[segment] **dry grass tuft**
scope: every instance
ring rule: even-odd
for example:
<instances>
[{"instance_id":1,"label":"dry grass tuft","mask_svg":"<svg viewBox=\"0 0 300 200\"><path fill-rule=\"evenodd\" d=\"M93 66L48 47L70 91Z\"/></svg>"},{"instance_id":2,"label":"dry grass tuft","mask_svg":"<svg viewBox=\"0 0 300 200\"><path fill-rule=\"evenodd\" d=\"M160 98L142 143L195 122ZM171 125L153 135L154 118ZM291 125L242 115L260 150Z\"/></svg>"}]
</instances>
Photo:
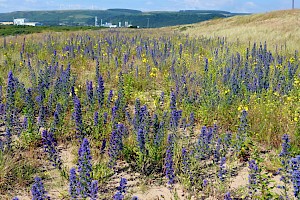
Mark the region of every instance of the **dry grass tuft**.
<instances>
[{"instance_id":1,"label":"dry grass tuft","mask_svg":"<svg viewBox=\"0 0 300 200\"><path fill-rule=\"evenodd\" d=\"M238 38L238 41L247 44L250 42L260 42L264 43L265 41L269 44L269 48L274 49L278 46L279 48L284 47L287 51L291 50L292 51L299 48L300 44L300 10L289 10L277 11L268 13L245 16L237 16L224 19L217 19L204 22L187 26L181 26L173 27L172 29L191 36L198 37L202 36L211 37L226 37L230 41L235 42Z\"/></svg>"}]
</instances>

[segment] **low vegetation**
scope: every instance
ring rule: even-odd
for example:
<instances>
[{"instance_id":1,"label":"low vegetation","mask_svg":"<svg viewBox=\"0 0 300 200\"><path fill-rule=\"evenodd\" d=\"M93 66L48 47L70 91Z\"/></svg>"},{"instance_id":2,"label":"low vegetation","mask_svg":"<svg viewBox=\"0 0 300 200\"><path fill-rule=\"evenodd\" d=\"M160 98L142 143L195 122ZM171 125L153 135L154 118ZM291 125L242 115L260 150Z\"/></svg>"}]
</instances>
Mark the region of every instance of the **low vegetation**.
<instances>
[{"instance_id":1,"label":"low vegetation","mask_svg":"<svg viewBox=\"0 0 300 200\"><path fill-rule=\"evenodd\" d=\"M192 37L180 33L168 32L169 29L138 30L128 29L105 29L107 30L31 34L19 36L1 37L0 42L0 135L0 199L145 199L163 198L168 199L204 199L208 198L223 199L299 199L299 181L300 93L299 52L280 48L269 50L268 42L258 43L254 42L246 43L232 41L219 37Z\"/></svg>"},{"instance_id":2,"label":"low vegetation","mask_svg":"<svg viewBox=\"0 0 300 200\"><path fill-rule=\"evenodd\" d=\"M101 27L79 26L73 27L75 26L35 26L37 27L29 26L23 26L5 25L0 25L0 36L8 36L13 35L11 36L19 35L30 34L34 33L51 32L59 32L76 31L93 30L97 30L102 29Z\"/></svg>"}]
</instances>

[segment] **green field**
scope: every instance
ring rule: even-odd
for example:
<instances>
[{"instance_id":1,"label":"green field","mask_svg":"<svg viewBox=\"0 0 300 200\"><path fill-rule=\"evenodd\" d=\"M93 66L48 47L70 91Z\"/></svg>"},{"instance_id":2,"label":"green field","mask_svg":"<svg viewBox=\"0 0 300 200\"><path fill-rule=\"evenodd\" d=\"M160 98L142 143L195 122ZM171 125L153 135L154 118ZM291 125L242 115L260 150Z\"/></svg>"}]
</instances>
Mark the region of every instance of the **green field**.
<instances>
[{"instance_id":1,"label":"green field","mask_svg":"<svg viewBox=\"0 0 300 200\"><path fill-rule=\"evenodd\" d=\"M20 35L29 34L47 32L59 32L76 31L80 31L97 30L104 29L101 27L95 27L83 26L85 27L79 26L35 26L37 27L29 26L23 26L5 25L0 25L0 36L8 36L13 35L11 36Z\"/></svg>"}]
</instances>

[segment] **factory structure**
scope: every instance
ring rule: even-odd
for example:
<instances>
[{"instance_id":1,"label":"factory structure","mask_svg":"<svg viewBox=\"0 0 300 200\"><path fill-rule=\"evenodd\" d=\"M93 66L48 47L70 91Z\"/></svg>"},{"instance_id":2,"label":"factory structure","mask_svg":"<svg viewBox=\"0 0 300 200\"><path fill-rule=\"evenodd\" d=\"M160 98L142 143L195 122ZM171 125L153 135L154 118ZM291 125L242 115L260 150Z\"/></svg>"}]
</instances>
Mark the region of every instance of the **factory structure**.
<instances>
[{"instance_id":1,"label":"factory structure","mask_svg":"<svg viewBox=\"0 0 300 200\"><path fill-rule=\"evenodd\" d=\"M16 18L18 19L14 19L13 22L14 25L20 25L35 26L41 26L42 24L38 22L30 22L28 19L24 18Z\"/></svg>"},{"instance_id":2,"label":"factory structure","mask_svg":"<svg viewBox=\"0 0 300 200\"><path fill-rule=\"evenodd\" d=\"M12 22L0 22L0 25L18 25L16 26L20 25L33 26L41 26L42 24L38 22L30 22L28 19L24 18L16 18L15 20L14 18Z\"/></svg>"},{"instance_id":3,"label":"factory structure","mask_svg":"<svg viewBox=\"0 0 300 200\"><path fill-rule=\"evenodd\" d=\"M0 25L13 25L13 22L0 22Z\"/></svg>"},{"instance_id":4,"label":"factory structure","mask_svg":"<svg viewBox=\"0 0 300 200\"><path fill-rule=\"evenodd\" d=\"M100 20L100 24L98 24L98 18L96 15L95 20L95 27L99 27L100 25L100 27L115 28L129 28L134 26L127 21L124 22L124 26L123 27L122 22L118 22L118 24L113 24L109 22L105 22L104 24L102 19ZM135 27L138 28L140 27Z\"/></svg>"},{"instance_id":5,"label":"factory structure","mask_svg":"<svg viewBox=\"0 0 300 200\"><path fill-rule=\"evenodd\" d=\"M134 26L129 22L127 21L123 22L119 22L116 24L114 24L110 22L104 22L104 24L102 19L101 18L98 22L98 18L96 15L94 22L94 26L97 27L115 28L139 28L139 26ZM29 19L25 18L16 18L11 22L1 22L0 20L0 25L6 25L27 26L42 26L43 24L39 22L31 22ZM63 23L59 23L59 25L68 25L64 23ZM88 25L86 24L85 24L86 26ZM100 20L100 24L99 22Z\"/></svg>"}]
</instances>

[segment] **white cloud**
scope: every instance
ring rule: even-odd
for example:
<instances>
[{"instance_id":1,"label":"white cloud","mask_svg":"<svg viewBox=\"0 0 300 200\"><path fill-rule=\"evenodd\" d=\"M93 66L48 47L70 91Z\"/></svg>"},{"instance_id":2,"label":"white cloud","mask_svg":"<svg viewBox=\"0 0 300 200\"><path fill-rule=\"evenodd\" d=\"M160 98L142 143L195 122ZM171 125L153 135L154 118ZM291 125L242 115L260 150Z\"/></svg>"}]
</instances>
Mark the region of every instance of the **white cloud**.
<instances>
[{"instance_id":1,"label":"white cloud","mask_svg":"<svg viewBox=\"0 0 300 200\"><path fill-rule=\"evenodd\" d=\"M0 0L0 5L4 5L8 3L8 1L6 0Z\"/></svg>"},{"instance_id":2,"label":"white cloud","mask_svg":"<svg viewBox=\"0 0 300 200\"><path fill-rule=\"evenodd\" d=\"M250 13L254 13L258 11L255 11L259 9L259 6L255 3L253 1L249 1L247 2L246 2L243 4L239 6L234 8L234 11L239 12Z\"/></svg>"},{"instance_id":3,"label":"white cloud","mask_svg":"<svg viewBox=\"0 0 300 200\"><path fill-rule=\"evenodd\" d=\"M188 8L206 9L218 9L222 7L222 6L226 6L234 3L234 0L209 0L211 1L205 0L184 0L182 1L176 1L179 2L177 3L182 2L183 5Z\"/></svg>"},{"instance_id":4,"label":"white cloud","mask_svg":"<svg viewBox=\"0 0 300 200\"><path fill-rule=\"evenodd\" d=\"M26 3L37 3L37 0L25 0Z\"/></svg>"},{"instance_id":5,"label":"white cloud","mask_svg":"<svg viewBox=\"0 0 300 200\"><path fill-rule=\"evenodd\" d=\"M246 2L245 4L246 6L255 7L257 5L253 2Z\"/></svg>"},{"instance_id":6,"label":"white cloud","mask_svg":"<svg viewBox=\"0 0 300 200\"><path fill-rule=\"evenodd\" d=\"M4 9L7 9L8 7L8 1L6 0L0 0L0 8ZM0 10L1 12L1 9Z\"/></svg>"},{"instance_id":7,"label":"white cloud","mask_svg":"<svg viewBox=\"0 0 300 200\"><path fill-rule=\"evenodd\" d=\"M146 5L153 5L153 2L152 1L148 1L147 0Z\"/></svg>"}]
</instances>

